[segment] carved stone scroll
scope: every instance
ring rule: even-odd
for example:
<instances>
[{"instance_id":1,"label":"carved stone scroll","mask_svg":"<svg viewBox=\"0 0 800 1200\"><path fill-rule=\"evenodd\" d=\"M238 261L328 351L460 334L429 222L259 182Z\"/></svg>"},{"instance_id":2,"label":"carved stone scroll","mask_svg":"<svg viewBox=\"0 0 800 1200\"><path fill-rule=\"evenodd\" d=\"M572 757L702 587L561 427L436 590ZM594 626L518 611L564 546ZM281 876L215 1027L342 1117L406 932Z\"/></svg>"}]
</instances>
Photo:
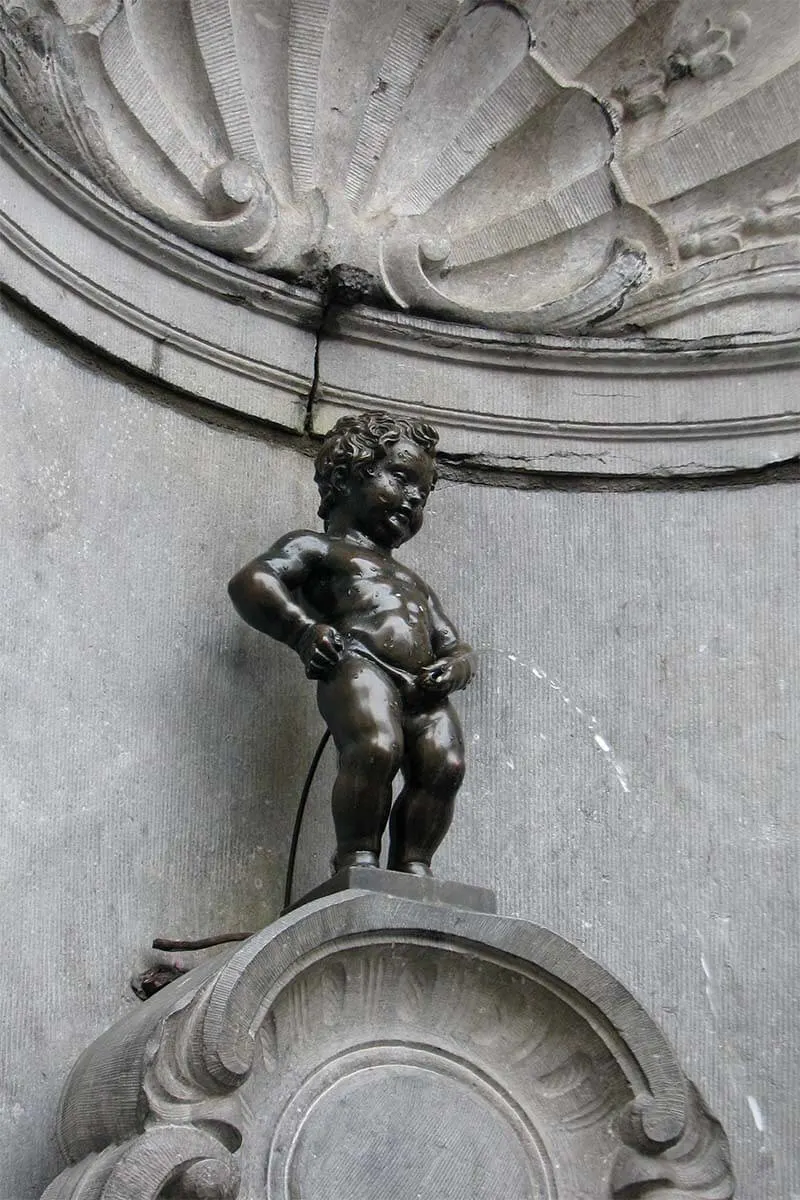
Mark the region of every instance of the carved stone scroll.
<instances>
[{"instance_id":1,"label":"carved stone scroll","mask_svg":"<svg viewBox=\"0 0 800 1200\"><path fill-rule=\"evenodd\" d=\"M751 0L745 11L710 0L650 0L632 5L602 0L563 6L481 0L341 5L330 0L273 0L265 6L229 0L99 0L82 24L65 24L54 0L0 4L1 101L76 169L136 211L200 247L281 277L317 285L337 263L359 271L374 301L492 328L536 332L611 331L614 314L647 329L654 301L666 287L679 317L696 310L684 259L700 258L736 298L753 304L751 248L793 244L796 262L800 44L794 0ZM769 295L784 295L775 279Z\"/></svg>"},{"instance_id":2,"label":"carved stone scroll","mask_svg":"<svg viewBox=\"0 0 800 1200\"><path fill-rule=\"evenodd\" d=\"M65 1089L60 1116L61 1143L74 1164L47 1189L44 1200L151 1200L161 1196L210 1200L306 1200L402 1198L494 1200L503 1195L519 1200L630 1200L634 1197L729 1200L734 1188L725 1135L683 1075L660 1031L618 982L565 941L532 924L466 909L355 890L311 902L157 994L86 1050Z\"/></svg>"}]
</instances>

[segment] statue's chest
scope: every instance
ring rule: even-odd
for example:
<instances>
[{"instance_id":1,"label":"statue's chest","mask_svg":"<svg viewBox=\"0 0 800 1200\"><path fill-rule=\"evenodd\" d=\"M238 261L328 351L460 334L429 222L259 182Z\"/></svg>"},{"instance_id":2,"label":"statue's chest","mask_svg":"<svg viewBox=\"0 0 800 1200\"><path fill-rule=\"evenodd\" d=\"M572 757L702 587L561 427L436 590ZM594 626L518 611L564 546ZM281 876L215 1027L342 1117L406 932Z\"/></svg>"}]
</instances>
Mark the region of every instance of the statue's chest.
<instances>
[{"instance_id":1,"label":"statue's chest","mask_svg":"<svg viewBox=\"0 0 800 1200\"><path fill-rule=\"evenodd\" d=\"M326 610L345 610L375 603L385 606L392 598L399 602L422 603L423 595L420 582L412 573L392 560L360 554L335 557L308 588L309 597L316 606Z\"/></svg>"}]
</instances>

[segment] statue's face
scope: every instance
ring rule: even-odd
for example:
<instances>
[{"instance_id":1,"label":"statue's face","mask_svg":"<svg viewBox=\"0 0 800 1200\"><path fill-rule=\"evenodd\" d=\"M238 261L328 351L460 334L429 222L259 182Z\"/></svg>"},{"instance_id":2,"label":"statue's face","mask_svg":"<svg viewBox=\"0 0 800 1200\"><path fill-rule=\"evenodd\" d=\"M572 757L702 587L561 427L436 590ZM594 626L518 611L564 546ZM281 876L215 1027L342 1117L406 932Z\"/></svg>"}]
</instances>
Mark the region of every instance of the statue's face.
<instances>
[{"instance_id":1,"label":"statue's face","mask_svg":"<svg viewBox=\"0 0 800 1200\"><path fill-rule=\"evenodd\" d=\"M435 476L433 458L422 448L412 441L401 440L389 447L385 456L377 461L368 473L353 480L351 485L350 506L355 526L379 545L389 548L398 546L413 537L422 525L424 508L433 485Z\"/></svg>"}]
</instances>

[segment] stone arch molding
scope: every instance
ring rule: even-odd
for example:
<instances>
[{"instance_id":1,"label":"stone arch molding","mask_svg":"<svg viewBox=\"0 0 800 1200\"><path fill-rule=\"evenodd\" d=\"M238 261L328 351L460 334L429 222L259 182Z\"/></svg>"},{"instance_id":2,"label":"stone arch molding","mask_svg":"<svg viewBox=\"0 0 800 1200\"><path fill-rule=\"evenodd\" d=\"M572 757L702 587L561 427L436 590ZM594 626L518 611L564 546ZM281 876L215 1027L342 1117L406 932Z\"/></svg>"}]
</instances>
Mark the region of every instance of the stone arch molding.
<instances>
[{"instance_id":1,"label":"stone arch molding","mask_svg":"<svg viewBox=\"0 0 800 1200\"><path fill-rule=\"evenodd\" d=\"M81 23L65 23L49 0L7 3L3 31L6 87L42 139L112 194L190 241L261 270L303 279L339 262L361 271L368 290L405 308L505 329L571 333L605 321L625 305L626 319L652 324L654 299L678 262L705 261L727 298L750 293L752 252L793 240L800 232L800 166L796 96L800 88L800 39L793 0L750 1L755 15L708 0L523 5L509 0L438 0L378 5L360 0L110 0L84 5ZM679 288L671 300L676 315L697 303L693 288ZM716 259L730 259L723 289Z\"/></svg>"},{"instance_id":2,"label":"stone arch molding","mask_svg":"<svg viewBox=\"0 0 800 1200\"><path fill-rule=\"evenodd\" d=\"M0 77L6 155L23 177L9 182L1 232L17 260L4 270L5 282L71 328L185 390L291 428L323 431L339 412L377 402L402 410L424 408L445 428L444 450L488 465L645 474L761 465L797 453L796 384L800 195L800 39L795 0L744 0L741 9L717 0L538 0L432 0L377 4L353 0L1 0ZM31 280L35 268L68 287L68 302L43 301L53 283ZM347 283L331 306L330 270L342 266ZM437 402L422 394L422 378L437 375ZM57 201L59 237L54 230L42 194ZM64 227L64 205L84 229Z\"/></svg>"},{"instance_id":3,"label":"stone arch molding","mask_svg":"<svg viewBox=\"0 0 800 1200\"><path fill-rule=\"evenodd\" d=\"M62 1099L59 1136L72 1165L46 1191L43 1200L264 1200L379 1199L419 1196L424 1200L586 1200L731 1200L734 1187L725 1135L681 1072L662 1034L620 985L570 944L536 925L491 915L353 890L311 903L167 988L89 1047L74 1069Z\"/></svg>"}]
</instances>

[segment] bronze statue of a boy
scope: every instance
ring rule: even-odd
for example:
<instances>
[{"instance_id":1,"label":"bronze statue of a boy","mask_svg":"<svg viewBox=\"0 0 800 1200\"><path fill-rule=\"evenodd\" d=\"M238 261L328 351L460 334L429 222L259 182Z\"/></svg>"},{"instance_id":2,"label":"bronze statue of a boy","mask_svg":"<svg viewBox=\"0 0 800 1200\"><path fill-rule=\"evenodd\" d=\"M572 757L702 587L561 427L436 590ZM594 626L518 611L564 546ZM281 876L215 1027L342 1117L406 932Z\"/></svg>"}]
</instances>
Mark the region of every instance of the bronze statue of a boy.
<instances>
[{"instance_id":1,"label":"bronze statue of a boy","mask_svg":"<svg viewBox=\"0 0 800 1200\"><path fill-rule=\"evenodd\" d=\"M447 832L464 772L464 750L460 724L447 696L468 684L474 671L471 652L443 611L435 594L415 573L394 560L393 551L420 531L425 506L436 479L434 456L439 434L427 424L398 420L374 411L340 419L325 439L315 463L325 533L295 530L235 574L228 588L236 609L249 624L296 649L309 677L318 680L318 706L338 748L339 766L331 800L337 840L335 867L378 865L382 838L391 810L389 868L414 874L429 875L431 858ZM392 810L392 781L400 769L405 785Z\"/></svg>"}]
</instances>

